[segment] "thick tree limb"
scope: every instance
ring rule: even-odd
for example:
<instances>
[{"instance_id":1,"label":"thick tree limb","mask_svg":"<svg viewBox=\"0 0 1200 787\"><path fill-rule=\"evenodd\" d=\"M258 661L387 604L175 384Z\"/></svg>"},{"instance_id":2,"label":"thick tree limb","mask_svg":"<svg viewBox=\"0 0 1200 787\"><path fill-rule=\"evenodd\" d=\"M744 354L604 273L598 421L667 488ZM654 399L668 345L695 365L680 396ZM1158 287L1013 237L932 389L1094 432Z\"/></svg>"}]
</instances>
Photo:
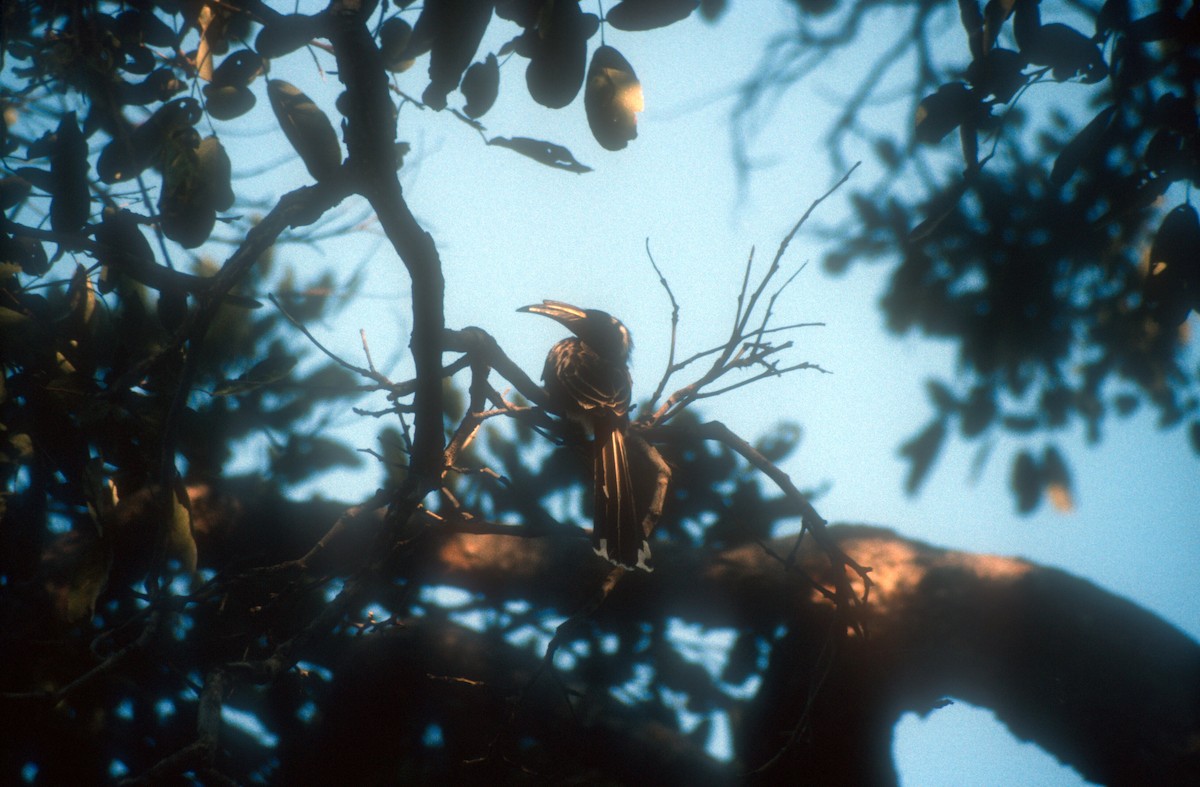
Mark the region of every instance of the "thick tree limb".
<instances>
[{"instance_id":1,"label":"thick tree limb","mask_svg":"<svg viewBox=\"0 0 1200 787\"><path fill-rule=\"evenodd\" d=\"M395 165L396 118L379 50L366 25L373 4L338 0L332 4L331 38L341 80L347 87L346 144L350 155L346 166L358 190L370 202L387 237L405 265L411 279L413 323L410 345L416 368L414 443L410 469L420 488L409 491L419 498L435 486L441 471L443 445L441 363L444 316L444 283L440 259L432 237L420 226L403 197Z\"/></svg>"}]
</instances>

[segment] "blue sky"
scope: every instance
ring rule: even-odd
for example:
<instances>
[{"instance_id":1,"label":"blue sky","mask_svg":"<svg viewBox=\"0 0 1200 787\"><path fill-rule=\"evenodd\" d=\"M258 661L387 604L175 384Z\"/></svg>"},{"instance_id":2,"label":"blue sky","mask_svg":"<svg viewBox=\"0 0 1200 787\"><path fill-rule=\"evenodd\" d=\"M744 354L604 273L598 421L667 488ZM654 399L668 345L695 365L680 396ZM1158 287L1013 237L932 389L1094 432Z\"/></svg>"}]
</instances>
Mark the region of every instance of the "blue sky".
<instances>
[{"instance_id":1,"label":"blue sky","mask_svg":"<svg viewBox=\"0 0 1200 787\"><path fill-rule=\"evenodd\" d=\"M729 153L734 87L753 72L764 42L787 26L791 10L783 3L737 2L717 27L693 20L651 33L607 32L606 42L623 52L642 80L646 101L637 138L625 152L607 153L592 140L580 101L559 112L540 108L524 96L523 61L515 59L502 68L500 102L483 120L490 135L538 137L564 144L596 171L581 176L550 170L502 149L485 147L476 133L451 116L404 107L399 136L414 146L402 175L407 201L438 243L447 281L447 322L451 326L482 325L532 375L561 331L553 322L515 313L517 307L549 297L607 310L621 318L635 335L634 395L647 396L665 364L670 310L643 250L647 238L681 305L680 350L684 355L722 341L750 247L764 266L798 215L840 175L829 169L822 140L836 102L852 90L866 58L860 49L835 57L786 97L759 129L749 150L761 166L740 195ZM896 338L883 331L877 305L888 272L884 266L854 265L846 276L830 277L816 264L831 244L801 235L785 258L788 270L812 260L778 305L780 320L826 322L797 334L794 359L816 362L834 374L799 373L710 401L704 412L752 440L785 418L802 424L805 441L784 468L801 486L832 485L816 508L831 521L870 522L945 547L1017 556L1065 569L1145 606L1197 639L1200 623L1191 568L1200 552L1198 463L1180 431L1161 433L1146 414L1110 424L1100 446L1084 446L1081 428L1057 436L1073 468L1077 508L1067 516L1044 508L1032 517L1017 517L1007 487L1012 444L1001 439L982 475L972 484L969 469L976 446L950 441L918 498L903 496L904 465L895 449L929 417L923 379L954 374L953 347L915 337ZM896 749L905 784L1081 784L1080 778L1034 747L1016 742L985 712L959 704L899 725ZM365 327L377 365L401 358L408 332L408 290L403 268L369 223L315 260L299 247L281 252L300 267L334 261L347 278L362 255L373 255L360 299L338 319L313 329L318 339L355 363L361 359L359 329ZM340 86L301 52L282 61L271 75L292 81L329 110ZM337 474L321 491L348 500L372 490L379 477L361 472ZM309 180L302 167L288 166L257 183L262 195L279 194ZM372 447L378 422L346 416L342 432L358 447ZM260 137L222 136L237 162L239 145L254 145L258 162L288 155L282 147L263 154ZM907 103L896 102L873 111L877 123L910 125ZM847 212L846 190L822 205L815 220L831 223ZM425 88L424 60L399 81L411 96ZM866 185L875 174L866 162L854 181ZM870 161L870 150L850 147L846 155ZM964 46L949 24L952 57ZM402 363L386 369L396 380L407 376ZM485 44L496 47L509 35L491 33ZM1043 20L1054 20L1054 4L1043 3ZM273 121L259 111L263 130Z\"/></svg>"}]
</instances>

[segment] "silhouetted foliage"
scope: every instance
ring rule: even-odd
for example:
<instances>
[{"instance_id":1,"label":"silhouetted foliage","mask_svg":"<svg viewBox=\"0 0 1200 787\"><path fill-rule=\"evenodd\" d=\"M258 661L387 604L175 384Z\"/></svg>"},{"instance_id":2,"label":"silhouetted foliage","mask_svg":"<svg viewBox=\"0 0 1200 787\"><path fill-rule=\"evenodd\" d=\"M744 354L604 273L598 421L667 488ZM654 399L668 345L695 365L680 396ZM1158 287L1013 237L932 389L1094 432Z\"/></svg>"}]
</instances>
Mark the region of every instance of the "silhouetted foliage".
<instances>
[{"instance_id":1,"label":"silhouetted foliage","mask_svg":"<svg viewBox=\"0 0 1200 787\"><path fill-rule=\"evenodd\" d=\"M834 161L840 163L849 149L871 146L884 173L877 183L857 184L853 218L827 231L838 243L825 255L825 269L837 273L856 261L883 260L893 267L882 305L888 329L898 334L915 332L957 344L959 368L945 395L930 398L935 415L900 451L911 464L908 491L919 489L949 430L980 444L979 457L988 457L997 438L1008 433L1028 445L1012 451L1014 492L1020 511L1029 512L1067 470L1064 461L1048 471L1030 458L1030 450L1053 449L1056 433L1080 424L1095 442L1108 418L1152 406L1165 429L1200 420L1200 369L1187 365L1185 318L1200 305L1200 232L1189 190L1200 183L1200 150L1196 98L1200 77L1200 9L1193 3L960 1L934 3L831 3L823 15L797 14L796 27L764 60L762 73L745 88L741 120L749 132L756 108L777 100L785 86L801 79L840 49L870 40L876 55L826 137ZM870 118L874 101L893 100L898 87L909 92L914 122L910 132L884 127ZM957 156L946 140L956 131Z\"/></svg>"},{"instance_id":2,"label":"silhouetted foliage","mask_svg":"<svg viewBox=\"0 0 1200 787\"><path fill-rule=\"evenodd\" d=\"M584 436L540 407L546 396L481 328L446 329L438 248L411 213L396 176L408 147L395 139L399 92L388 75L427 62L429 79L420 103L437 110L463 99L463 119L486 140L558 169L587 171L563 145L530 137L488 138L480 119L503 95L496 72L509 54L525 59L525 89L543 105L584 111L599 145L618 150L635 138L641 85L622 53L592 41L603 24L632 32L671 24L697 10L714 19L724 3L632 0L613 5L608 23L564 0L333 3L322 9L252 1L6 2L3 6L0 262L0 730L0 781L39 783L343 783L548 781L730 783L757 774L831 784L893 781L889 730L905 709L932 707L943 691L978 695L1094 779L1136 772L1164 784L1195 777L1195 645L1160 621L1079 581L1023 563L944 552L865 527L832 529L777 465L800 445L800 428L785 422L755 445L695 413L698 400L764 378L819 366L784 359L790 345L770 321L785 252L805 213L759 280L746 275L727 342L670 366L631 428L641 512L654 531L657 573L624 573L593 556L585 531ZM398 382L329 354L306 329L354 296L348 270L301 276L286 263L288 243L335 239L357 220L353 211L372 212L412 283L411 380ZM328 434L327 420L366 392L387 399L376 453L384 485L366 500L298 499L296 486L365 458ZM255 204L235 176L263 162L225 147L262 96L312 182ZM1045 68L1097 80L1107 65L1070 34L1046 24ZM283 64L315 58L346 86L335 107L324 107L278 76ZM1028 476L1070 498L1065 463L1051 447L1013 478L1020 501L1037 503ZM1011 348L977 338L997 375L1034 341L1051 361L1070 337L1041 337L1020 320ZM1172 277L1195 232L1195 214L1178 211L1159 234L1160 276ZM979 120L974 110L946 119L978 89L973 82L926 106L928 134ZM930 464L960 398L945 386L932 388L945 410L937 430L908 444L915 469ZM997 398L981 383L963 401L964 432L991 429ZM1039 721L1049 690L996 698L991 658L1013 686L1056 686L1054 724ZM968 192L1021 188L974 166ZM989 629L994 607L1027 611L1018 629ZM490 23L515 33L498 52L477 52ZM949 204L943 226L971 230L980 219ZM729 725L733 758L722 762L705 749ZM880 592L851 552L879 556ZM1027 663L1030 640L1067 656ZM488 381L496 371L519 393L506 400ZM1083 150L1060 177L1095 166ZM1120 655L1116 679L1095 653ZM1144 307L1159 316L1171 286ZM800 5L815 15L835 10L820 0ZM670 393L667 381L691 372L691 381ZM1098 613L1114 622L1101 633L1090 623Z\"/></svg>"}]
</instances>

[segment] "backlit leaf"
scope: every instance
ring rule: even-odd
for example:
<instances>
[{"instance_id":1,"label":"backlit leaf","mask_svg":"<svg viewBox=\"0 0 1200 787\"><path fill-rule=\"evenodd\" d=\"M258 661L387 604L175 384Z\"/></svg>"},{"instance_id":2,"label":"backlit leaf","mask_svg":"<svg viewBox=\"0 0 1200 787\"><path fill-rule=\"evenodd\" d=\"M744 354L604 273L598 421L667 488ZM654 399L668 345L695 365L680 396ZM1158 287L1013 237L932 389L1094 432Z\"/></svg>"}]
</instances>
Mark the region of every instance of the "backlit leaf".
<instances>
[{"instance_id":1,"label":"backlit leaf","mask_svg":"<svg viewBox=\"0 0 1200 787\"><path fill-rule=\"evenodd\" d=\"M403 72L412 66L416 53L409 51L409 46L413 31L409 23L399 17L393 17L384 22L379 33L381 55L386 69L393 72Z\"/></svg>"},{"instance_id":2,"label":"backlit leaf","mask_svg":"<svg viewBox=\"0 0 1200 787\"><path fill-rule=\"evenodd\" d=\"M613 151L622 149L637 136L637 113L644 109L644 100L640 82L627 60L614 47L600 46L594 54L588 71L585 95L585 107L589 125L596 140L605 148Z\"/></svg>"},{"instance_id":3,"label":"backlit leaf","mask_svg":"<svg viewBox=\"0 0 1200 787\"><path fill-rule=\"evenodd\" d=\"M1053 446L1047 446L1044 450L1042 459L1041 474L1047 495L1052 506L1061 513L1069 513L1074 510L1074 503L1071 477L1065 462L1057 449Z\"/></svg>"},{"instance_id":4,"label":"backlit leaf","mask_svg":"<svg viewBox=\"0 0 1200 787\"><path fill-rule=\"evenodd\" d=\"M268 94L277 119L287 138L302 159L311 175L318 180L326 179L336 173L340 167L342 158L341 148L333 126L325 114L311 99L292 84L278 79L268 80Z\"/></svg>"}]
</instances>

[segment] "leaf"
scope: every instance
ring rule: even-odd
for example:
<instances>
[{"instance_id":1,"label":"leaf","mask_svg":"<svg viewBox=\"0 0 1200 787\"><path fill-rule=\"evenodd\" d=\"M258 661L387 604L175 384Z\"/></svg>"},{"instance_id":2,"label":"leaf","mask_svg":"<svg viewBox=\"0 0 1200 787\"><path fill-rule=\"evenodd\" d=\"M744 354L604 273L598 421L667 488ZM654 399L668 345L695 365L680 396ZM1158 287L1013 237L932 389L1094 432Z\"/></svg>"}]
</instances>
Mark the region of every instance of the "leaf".
<instances>
[{"instance_id":1,"label":"leaf","mask_svg":"<svg viewBox=\"0 0 1200 787\"><path fill-rule=\"evenodd\" d=\"M204 188L203 201L217 211L227 211L232 207L235 197L232 187L232 165L227 153L217 137L211 135L201 140L196 152L198 176Z\"/></svg>"},{"instance_id":2,"label":"leaf","mask_svg":"<svg viewBox=\"0 0 1200 787\"><path fill-rule=\"evenodd\" d=\"M1130 415L1137 410L1141 402L1140 396L1132 394L1127 393L1117 395L1114 399L1114 405L1119 415L1124 416Z\"/></svg>"},{"instance_id":3,"label":"leaf","mask_svg":"<svg viewBox=\"0 0 1200 787\"><path fill-rule=\"evenodd\" d=\"M1013 32L1018 48L1023 52L1027 52L1030 48L1035 46L1042 29L1039 4L1041 0L1018 0L1014 3L1010 1L1009 5L1015 10Z\"/></svg>"},{"instance_id":4,"label":"leaf","mask_svg":"<svg viewBox=\"0 0 1200 787\"><path fill-rule=\"evenodd\" d=\"M1024 60L1017 52L1002 48L993 48L983 58L972 61L965 76L978 95L985 96L992 95L998 103L1008 103L1028 81L1027 77L1023 74Z\"/></svg>"},{"instance_id":5,"label":"leaf","mask_svg":"<svg viewBox=\"0 0 1200 787\"><path fill-rule=\"evenodd\" d=\"M94 616L96 600L107 584L112 563L111 552L103 542L93 534L74 530L58 535L43 553L40 568L44 590L49 598L54 617L62 624L73 625L86 622Z\"/></svg>"},{"instance_id":6,"label":"leaf","mask_svg":"<svg viewBox=\"0 0 1200 787\"><path fill-rule=\"evenodd\" d=\"M180 128L195 125L203 115L200 103L195 98L185 97L164 104L144 123L127 135L118 135L103 149L97 162L97 174L104 183L122 182L136 177L156 160L167 137Z\"/></svg>"},{"instance_id":7,"label":"leaf","mask_svg":"<svg viewBox=\"0 0 1200 787\"><path fill-rule=\"evenodd\" d=\"M23 202L29 195L33 185L24 178L16 175L0 178L0 211L5 211Z\"/></svg>"},{"instance_id":8,"label":"leaf","mask_svg":"<svg viewBox=\"0 0 1200 787\"><path fill-rule=\"evenodd\" d=\"M929 379L926 382L926 393L940 414L946 414L956 412L960 407L958 399L946 385L937 380Z\"/></svg>"},{"instance_id":9,"label":"leaf","mask_svg":"<svg viewBox=\"0 0 1200 787\"><path fill-rule=\"evenodd\" d=\"M917 108L915 119L914 137L918 142L926 144L937 144L951 131L970 119L979 110L979 103L969 88L963 82L953 82L942 86L934 93L922 99Z\"/></svg>"},{"instance_id":10,"label":"leaf","mask_svg":"<svg viewBox=\"0 0 1200 787\"><path fill-rule=\"evenodd\" d=\"M22 237L6 238L0 232L0 261L17 263L20 267L23 273L32 276L41 276L49 270L49 261L42 243L32 238Z\"/></svg>"},{"instance_id":11,"label":"leaf","mask_svg":"<svg viewBox=\"0 0 1200 787\"><path fill-rule=\"evenodd\" d=\"M1014 416L1005 416L1002 420L1005 429L1020 434L1024 434L1032 432L1041 426L1041 420L1035 416Z\"/></svg>"},{"instance_id":12,"label":"leaf","mask_svg":"<svg viewBox=\"0 0 1200 787\"><path fill-rule=\"evenodd\" d=\"M172 69L163 67L153 71L142 82L120 82L116 85L120 103L142 106L168 100L186 87L185 83L178 79Z\"/></svg>"},{"instance_id":13,"label":"leaf","mask_svg":"<svg viewBox=\"0 0 1200 787\"><path fill-rule=\"evenodd\" d=\"M1078 168L1086 162L1097 161L1108 152L1102 146L1106 134L1110 128L1116 112L1116 105L1110 105L1102 110L1065 146L1056 159L1050 175L1051 182L1060 187L1066 184Z\"/></svg>"},{"instance_id":14,"label":"leaf","mask_svg":"<svg viewBox=\"0 0 1200 787\"><path fill-rule=\"evenodd\" d=\"M1058 450L1053 446L1047 446L1044 450L1042 459L1041 476L1047 495L1053 507L1060 513L1071 513L1074 509L1071 477L1066 464Z\"/></svg>"},{"instance_id":15,"label":"leaf","mask_svg":"<svg viewBox=\"0 0 1200 787\"><path fill-rule=\"evenodd\" d=\"M484 61L473 64L467 71L462 80L461 91L466 100L463 112L471 118L481 117L493 106L498 96L499 80L499 68L496 54L489 53Z\"/></svg>"},{"instance_id":16,"label":"leaf","mask_svg":"<svg viewBox=\"0 0 1200 787\"><path fill-rule=\"evenodd\" d=\"M1130 41L1151 42L1180 37L1183 28L1182 20L1172 12L1165 10L1158 10L1129 23L1124 32Z\"/></svg>"},{"instance_id":17,"label":"leaf","mask_svg":"<svg viewBox=\"0 0 1200 787\"><path fill-rule=\"evenodd\" d=\"M1192 205L1184 203L1173 208L1162 221L1151 245L1150 256L1151 263L1162 262L1170 266L1183 266L1195 262L1200 251L1200 216Z\"/></svg>"},{"instance_id":18,"label":"leaf","mask_svg":"<svg viewBox=\"0 0 1200 787\"><path fill-rule=\"evenodd\" d=\"M0 306L0 328L10 329L31 319L29 315L12 309L7 307Z\"/></svg>"},{"instance_id":19,"label":"leaf","mask_svg":"<svg viewBox=\"0 0 1200 787\"><path fill-rule=\"evenodd\" d=\"M95 292L91 281L87 274L87 270L82 264L78 264L69 284L67 292L67 302L72 320L78 325L86 325L93 315L95 307Z\"/></svg>"},{"instance_id":20,"label":"leaf","mask_svg":"<svg viewBox=\"0 0 1200 787\"><path fill-rule=\"evenodd\" d=\"M298 362L296 358L285 353L278 353L270 356L252 367L245 373L234 380L222 382L212 393L213 396L225 396L240 395L279 381L287 377Z\"/></svg>"},{"instance_id":21,"label":"leaf","mask_svg":"<svg viewBox=\"0 0 1200 787\"><path fill-rule=\"evenodd\" d=\"M1103 39L1110 31L1122 29L1128 24L1130 11L1129 6L1129 0L1105 0L1096 16L1096 33L1097 39Z\"/></svg>"},{"instance_id":22,"label":"leaf","mask_svg":"<svg viewBox=\"0 0 1200 787\"><path fill-rule=\"evenodd\" d=\"M943 443L947 433L946 421L940 418L931 422L917 435L900 446L899 452L902 457L908 460L910 467L905 482L905 494L914 495L924 482Z\"/></svg>"},{"instance_id":23,"label":"leaf","mask_svg":"<svg viewBox=\"0 0 1200 787\"><path fill-rule=\"evenodd\" d=\"M1151 246L1148 271L1143 283L1143 298L1161 322L1174 326L1182 324L1190 310L1200 303L1200 228L1200 217L1190 204L1184 203L1169 212L1159 227Z\"/></svg>"},{"instance_id":24,"label":"leaf","mask_svg":"<svg viewBox=\"0 0 1200 787\"><path fill-rule=\"evenodd\" d=\"M51 173L47 170L40 169L35 167L19 167L14 172L15 175L25 180L30 184L32 188L45 192L47 194L52 194L54 189L54 179Z\"/></svg>"},{"instance_id":25,"label":"leaf","mask_svg":"<svg viewBox=\"0 0 1200 787\"><path fill-rule=\"evenodd\" d=\"M729 651L725 664L720 675L721 681L728 684L741 685L760 670L760 638L755 633L743 631L738 635Z\"/></svg>"},{"instance_id":26,"label":"leaf","mask_svg":"<svg viewBox=\"0 0 1200 787\"><path fill-rule=\"evenodd\" d=\"M592 171L592 168L578 162L573 155L566 147L550 142L524 137L516 137L510 138L496 137L488 140L487 144L507 148L548 166L580 174Z\"/></svg>"},{"instance_id":27,"label":"leaf","mask_svg":"<svg viewBox=\"0 0 1200 787\"><path fill-rule=\"evenodd\" d=\"M541 105L551 108L562 108L571 103L583 85L587 52L587 41L599 26L597 16L582 13L579 4L572 2L554 2L549 12L539 18L538 27L523 39L529 47L530 62L526 70L526 83L531 97Z\"/></svg>"},{"instance_id":28,"label":"leaf","mask_svg":"<svg viewBox=\"0 0 1200 787\"><path fill-rule=\"evenodd\" d=\"M1042 476L1037 465L1036 461L1028 451L1021 450L1014 460L1010 482L1011 489L1017 499L1017 505L1019 513L1028 514L1035 510L1040 501L1043 489Z\"/></svg>"},{"instance_id":29,"label":"leaf","mask_svg":"<svg viewBox=\"0 0 1200 787\"><path fill-rule=\"evenodd\" d=\"M637 136L637 113L644 110L644 99L640 83L628 61L615 49L609 46L601 46L595 51L588 71L585 95L585 108L590 128L595 138L604 148L613 151L625 148L628 142Z\"/></svg>"},{"instance_id":30,"label":"leaf","mask_svg":"<svg viewBox=\"0 0 1200 787\"><path fill-rule=\"evenodd\" d=\"M169 133L163 145L161 166L163 179L159 202L160 227L166 236L187 248L194 248L207 240L215 224L215 211L199 168L197 151L200 143L197 132L189 126L175 129Z\"/></svg>"},{"instance_id":31,"label":"leaf","mask_svg":"<svg viewBox=\"0 0 1200 787\"><path fill-rule=\"evenodd\" d=\"M399 17L391 17L381 26L379 34L381 54L384 67L391 72L403 72L412 66L416 55L408 50L413 33L413 28L404 20Z\"/></svg>"},{"instance_id":32,"label":"leaf","mask_svg":"<svg viewBox=\"0 0 1200 787\"><path fill-rule=\"evenodd\" d=\"M961 23L967 36L970 52L974 61L980 60L985 54L991 41L986 46L983 39L984 29L984 19L978 0L958 0Z\"/></svg>"},{"instance_id":33,"label":"leaf","mask_svg":"<svg viewBox=\"0 0 1200 787\"><path fill-rule=\"evenodd\" d=\"M195 572L198 559L198 554L193 529L191 503L186 487L181 478L176 478L166 542L166 553L169 558L177 561L182 569L189 574Z\"/></svg>"},{"instance_id":34,"label":"leaf","mask_svg":"<svg viewBox=\"0 0 1200 787\"><path fill-rule=\"evenodd\" d=\"M722 15L726 8L727 0L700 0L700 9L702 17L709 22L715 21Z\"/></svg>"},{"instance_id":35,"label":"leaf","mask_svg":"<svg viewBox=\"0 0 1200 787\"><path fill-rule=\"evenodd\" d=\"M25 433L13 434L8 443L12 450L11 453L13 457L21 460L32 458L34 451L32 440L29 434Z\"/></svg>"},{"instance_id":36,"label":"leaf","mask_svg":"<svg viewBox=\"0 0 1200 787\"><path fill-rule=\"evenodd\" d=\"M315 38L319 37L324 29L325 19L323 14L311 16L297 13L279 16L265 25L259 33L255 41L255 49L262 58L269 59L281 57L305 46Z\"/></svg>"},{"instance_id":37,"label":"leaf","mask_svg":"<svg viewBox=\"0 0 1200 787\"><path fill-rule=\"evenodd\" d=\"M323 437L299 435L292 433L282 451L274 456L271 461L271 470L273 475L288 483L296 483L316 473L338 467L352 467L360 465L362 461L362 456L341 443Z\"/></svg>"},{"instance_id":38,"label":"leaf","mask_svg":"<svg viewBox=\"0 0 1200 787\"><path fill-rule=\"evenodd\" d=\"M491 16L491 3L480 0L442 0L442 2L425 3L417 23L418 29L427 28L431 43L429 71L430 82L421 98L426 105L439 110L446 108L448 94L456 88L479 47Z\"/></svg>"},{"instance_id":39,"label":"leaf","mask_svg":"<svg viewBox=\"0 0 1200 787\"><path fill-rule=\"evenodd\" d=\"M98 457L91 457L85 466L82 478L81 489L90 515L101 537L105 537L105 530L118 502L117 490L112 478L104 473L104 461Z\"/></svg>"},{"instance_id":40,"label":"leaf","mask_svg":"<svg viewBox=\"0 0 1200 787\"><path fill-rule=\"evenodd\" d=\"M155 305L156 316L161 324L168 334L173 334L183 325L188 313L187 295L184 291L175 289L168 289L160 292Z\"/></svg>"},{"instance_id":41,"label":"leaf","mask_svg":"<svg viewBox=\"0 0 1200 787\"><path fill-rule=\"evenodd\" d=\"M1172 173L1185 171L1190 162L1191 155L1187 141L1183 136L1168 128L1161 128L1156 131L1143 152L1143 160L1148 170L1166 175L1173 180Z\"/></svg>"},{"instance_id":42,"label":"leaf","mask_svg":"<svg viewBox=\"0 0 1200 787\"><path fill-rule=\"evenodd\" d=\"M687 18L699 5L699 0L625 0L608 10L604 20L615 29L628 31L642 31L664 27Z\"/></svg>"},{"instance_id":43,"label":"leaf","mask_svg":"<svg viewBox=\"0 0 1200 787\"><path fill-rule=\"evenodd\" d=\"M797 423L785 421L778 424L755 444L755 449L771 462L776 464L790 456L799 446L803 433L801 428Z\"/></svg>"},{"instance_id":44,"label":"leaf","mask_svg":"<svg viewBox=\"0 0 1200 787\"><path fill-rule=\"evenodd\" d=\"M142 233L134 216L126 210L106 210L102 221L95 230L95 240L97 244L96 259L103 266L120 272L143 284L155 286L145 271L155 267L154 256L148 241ZM106 291L102 278L101 292Z\"/></svg>"},{"instance_id":45,"label":"leaf","mask_svg":"<svg viewBox=\"0 0 1200 787\"><path fill-rule=\"evenodd\" d=\"M119 35L133 34L139 42L143 42L152 46L165 48L174 46L179 36L164 22L155 15L149 7L144 9L133 9L119 14L115 20Z\"/></svg>"},{"instance_id":46,"label":"leaf","mask_svg":"<svg viewBox=\"0 0 1200 787\"><path fill-rule=\"evenodd\" d=\"M1061 23L1051 23L1041 27L1033 41L1020 46L1021 51L1032 63L1051 67L1054 78L1060 82L1079 75L1085 83L1098 82L1107 76L1108 68L1097 45L1077 30Z\"/></svg>"},{"instance_id":47,"label":"leaf","mask_svg":"<svg viewBox=\"0 0 1200 787\"><path fill-rule=\"evenodd\" d=\"M325 113L314 104L311 99L290 83L276 79L268 80L268 94L277 119L288 140L300 156L312 176L319 181L331 177L340 169L342 157L339 141L332 125Z\"/></svg>"},{"instance_id":48,"label":"leaf","mask_svg":"<svg viewBox=\"0 0 1200 787\"><path fill-rule=\"evenodd\" d=\"M966 402L961 409L960 429L963 436L969 438L974 438L983 432L993 421L997 413L997 409L993 389L986 385L979 385L973 388Z\"/></svg>"},{"instance_id":49,"label":"leaf","mask_svg":"<svg viewBox=\"0 0 1200 787\"><path fill-rule=\"evenodd\" d=\"M240 49L225 57L220 65L214 71L211 84L215 86L224 86L247 87L263 72L263 61L261 56L253 50L247 49Z\"/></svg>"},{"instance_id":50,"label":"leaf","mask_svg":"<svg viewBox=\"0 0 1200 787\"><path fill-rule=\"evenodd\" d=\"M82 227L90 212L90 195L88 181L87 145L77 124L76 115L72 110L63 116L56 130L50 157L51 172L53 187L50 211L51 225L56 233L74 233Z\"/></svg>"},{"instance_id":51,"label":"leaf","mask_svg":"<svg viewBox=\"0 0 1200 787\"><path fill-rule=\"evenodd\" d=\"M208 84L203 86L202 91L205 98L205 109L213 117L219 120L230 120L243 115L250 111L256 104L256 97L250 89L244 86Z\"/></svg>"}]
</instances>

